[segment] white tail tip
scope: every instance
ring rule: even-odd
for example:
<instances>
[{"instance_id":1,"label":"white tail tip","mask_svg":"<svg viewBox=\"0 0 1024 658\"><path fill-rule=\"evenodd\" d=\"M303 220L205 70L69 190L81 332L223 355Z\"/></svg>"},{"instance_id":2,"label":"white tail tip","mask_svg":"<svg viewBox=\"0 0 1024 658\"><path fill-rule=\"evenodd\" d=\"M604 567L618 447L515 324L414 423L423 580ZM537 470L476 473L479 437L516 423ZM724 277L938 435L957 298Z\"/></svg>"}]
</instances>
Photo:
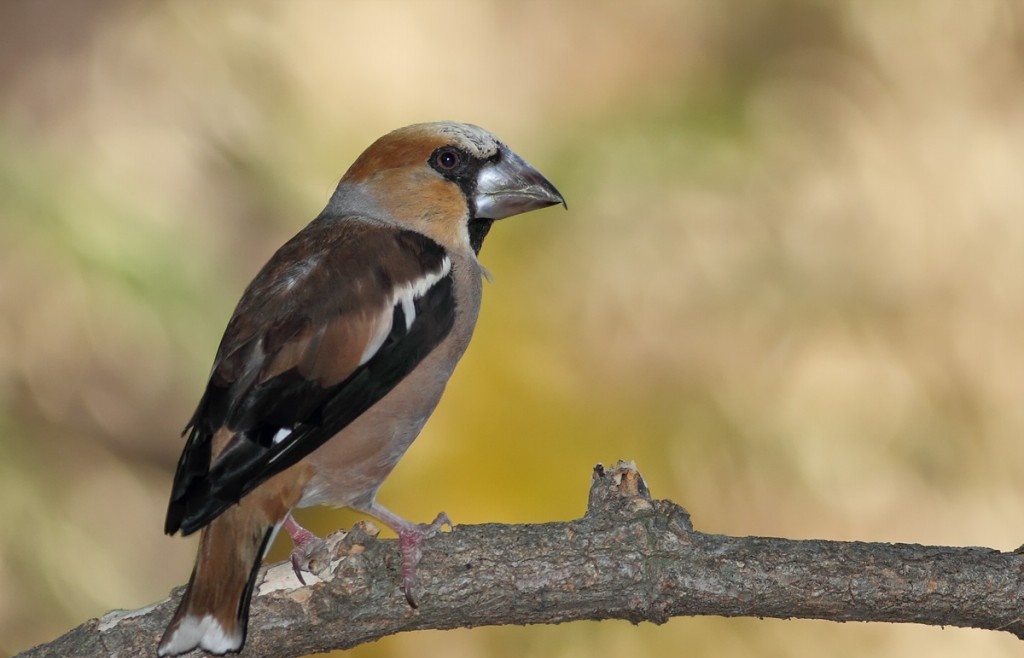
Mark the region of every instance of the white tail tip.
<instances>
[{"instance_id":1,"label":"white tail tip","mask_svg":"<svg viewBox=\"0 0 1024 658\"><path fill-rule=\"evenodd\" d=\"M157 652L160 657L178 655L199 647L211 653L222 654L232 651L237 651L241 646L243 639L242 633L238 630L230 634L226 633L220 622L212 616L208 614L200 618L190 615L185 616L175 629L161 643Z\"/></svg>"}]
</instances>

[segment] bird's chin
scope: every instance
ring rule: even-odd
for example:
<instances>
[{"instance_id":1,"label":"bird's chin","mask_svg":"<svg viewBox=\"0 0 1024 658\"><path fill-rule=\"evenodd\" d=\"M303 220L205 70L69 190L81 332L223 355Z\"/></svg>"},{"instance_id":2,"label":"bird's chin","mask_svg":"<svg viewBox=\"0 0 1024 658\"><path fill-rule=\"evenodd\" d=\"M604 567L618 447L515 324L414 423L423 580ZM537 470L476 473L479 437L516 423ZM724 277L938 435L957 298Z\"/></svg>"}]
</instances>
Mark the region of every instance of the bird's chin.
<instances>
[{"instance_id":1,"label":"bird's chin","mask_svg":"<svg viewBox=\"0 0 1024 658\"><path fill-rule=\"evenodd\" d=\"M468 224L468 230L470 239L470 243L475 253L479 254L481 248L484 240L491 228L495 220L490 218L472 218Z\"/></svg>"}]
</instances>

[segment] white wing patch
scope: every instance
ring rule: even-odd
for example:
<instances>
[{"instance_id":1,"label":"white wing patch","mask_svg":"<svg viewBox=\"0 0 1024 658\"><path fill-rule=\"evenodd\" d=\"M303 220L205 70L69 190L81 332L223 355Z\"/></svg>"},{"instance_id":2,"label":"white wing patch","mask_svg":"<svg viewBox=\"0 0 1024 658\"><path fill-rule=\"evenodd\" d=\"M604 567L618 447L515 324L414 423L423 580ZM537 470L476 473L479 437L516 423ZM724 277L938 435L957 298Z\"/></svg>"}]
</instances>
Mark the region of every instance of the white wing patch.
<instances>
[{"instance_id":1,"label":"white wing patch","mask_svg":"<svg viewBox=\"0 0 1024 658\"><path fill-rule=\"evenodd\" d=\"M399 300L403 309L403 315L405 319L406 329L407 333L411 329L412 323L415 318L415 306L414 299L411 295L399 297Z\"/></svg>"},{"instance_id":2,"label":"white wing patch","mask_svg":"<svg viewBox=\"0 0 1024 658\"><path fill-rule=\"evenodd\" d=\"M359 365L363 365L375 355L392 329L394 307L401 305L405 322L406 332L410 330L416 318L415 301L425 295L431 288L448 275L451 269L451 262L448 256L444 256L439 270L427 273L419 279L396 287L381 316L381 320L376 325L376 329L360 358Z\"/></svg>"},{"instance_id":3,"label":"white wing patch","mask_svg":"<svg viewBox=\"0 0 1024 658\"><path fill-rule=\"evenodd\" d=\"M277 431L272 439L272 444L276 445L280 443L286 439L292 434L292 430L288 428L282 428Z\"/></svg>"}]
</instances>

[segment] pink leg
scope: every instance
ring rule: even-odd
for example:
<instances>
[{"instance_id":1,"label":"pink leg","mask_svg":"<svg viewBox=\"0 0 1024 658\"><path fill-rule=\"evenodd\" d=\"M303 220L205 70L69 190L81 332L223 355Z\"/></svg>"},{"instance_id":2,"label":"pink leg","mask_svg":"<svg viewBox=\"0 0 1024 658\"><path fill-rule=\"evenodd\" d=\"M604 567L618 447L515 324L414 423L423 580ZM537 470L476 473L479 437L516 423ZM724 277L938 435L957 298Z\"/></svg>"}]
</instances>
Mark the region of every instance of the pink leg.
<instances>
[{"instance_id":1,"label":"pink leg","mask_svg":"<svg viewBox=\"0 0 1024 658\"><path fill-rule=\"evenodd\" d=\"M308 570L311 557L325 546L325 542L314 534L297 523L289 513L283 524L295 545L290 557L293 569L300 583L306 584L301 572L304 569Z\"/></svg>"},{"instance_id":2,"label":"pink leg","mask_svg":"<svg viewBox=\"0 0 1024 658\"><path fill-rule=\"evenodd\" d=\"M417 524L400 517L373 500L368 506L359 507L358 510L374 517L393 530L398 536L402 560L401 572L404 591L408 602L413 608L418 607L413 593L416 582L416 568L422 557L421 542L437 534L446 525L450 528L454 526L446 513L441 512L431 524Z\"/></svg>"}]
</instances>

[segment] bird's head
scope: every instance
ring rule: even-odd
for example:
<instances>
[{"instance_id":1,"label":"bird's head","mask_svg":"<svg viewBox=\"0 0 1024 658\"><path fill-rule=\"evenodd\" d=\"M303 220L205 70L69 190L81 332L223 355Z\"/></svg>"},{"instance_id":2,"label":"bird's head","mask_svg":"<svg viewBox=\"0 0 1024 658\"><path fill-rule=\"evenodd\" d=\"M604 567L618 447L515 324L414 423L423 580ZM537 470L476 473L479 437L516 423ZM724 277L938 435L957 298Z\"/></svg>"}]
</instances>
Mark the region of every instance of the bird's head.
<instances>
[{"instance_id":1,"label":"bird's head","mask_svg":"<svg viewBox=\"0 0 1024 658\"><path fill-rule=\"evenodd\" d=\"M364 151L346 173L327 208L327 212L352 213L396 223L424 234L451 249L479 249L491 225L495 220L565 202L558 190L540 173L490 133L474 125L451 122L438 122L412 125L384 135Z\"/></svg>"}]
</instances>

